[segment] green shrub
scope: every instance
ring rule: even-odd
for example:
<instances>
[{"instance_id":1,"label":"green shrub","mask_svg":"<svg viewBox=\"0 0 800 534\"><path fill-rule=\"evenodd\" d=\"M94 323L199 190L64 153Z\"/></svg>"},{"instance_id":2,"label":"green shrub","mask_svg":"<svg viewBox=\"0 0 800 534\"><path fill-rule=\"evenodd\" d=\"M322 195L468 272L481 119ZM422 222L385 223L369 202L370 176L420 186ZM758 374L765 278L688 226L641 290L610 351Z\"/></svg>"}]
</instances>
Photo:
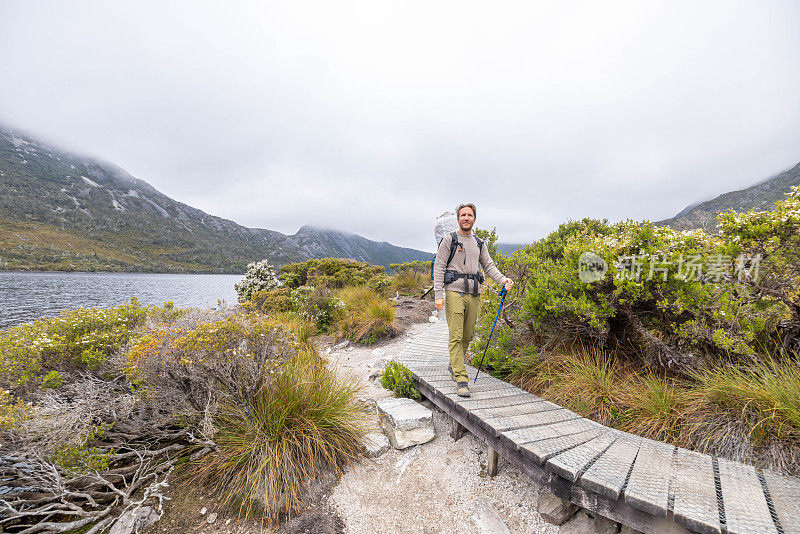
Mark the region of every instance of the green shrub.
<instances>
[{"instance_id":1,"label":"green shrub","mask_svg":"<svg viewBox=\"0 0 800 534\"><path fill-rule=\"evenodd\" d=\"M31 415L32 410L30 405L25 403L21 398L16 398L7 390L0 389L0 431L6 431L11 429L21 422L27 420ZM2 439L2 434L0 434L0 442Z\"/></svg>"},{"instance_id":2,"label":"green shrub","mask_svg":"<svg viewBox=\"0 0 800 534\"><path fill-rule=\"evenodd\" d=\"M104 309L99 308L64 311L59 317L45 318L0 332L0 386L19 387L55 368L59 368L69 363L94 369L106 361L110 355L130 340L136 327L140 326L153 309L140 306L139 301L134 298L128 303L117 307Z\"/></svg>"},{"instance_id":3,"label":"green shrub","mask_svg":"<svg viewBox=\"0 0 800 534\"><path fill-rule=\"evenodd\" d=\"M53 370L45 375L42 379L42 388L47 388L56 389L60 388L63 384L63 378L61 374L57 371Z\"/></svg>"},{"instance_id":4,"label":"green shrub","mask_svg":"<svg viewBox=\"0 0 800 534\"><path fill-rule=\"evenodd\" d=\"M196 465L195 476L210 488L214 498L227 505L237 505L242 516L261 511L271 523L277 522L280 513L284 512L290 517L300 512L305 484L330 468L338 472L343 464L353 462L362 454L361 439L367 428L368 413L358 399L359 387L354 381L341 377L326 367L317 357L297 355L274 378L266 379L248 404L224 403L214 422L218 430L214 438L217 448L216 453L206 456Z\"/></svg>"},{"instance_id":5,"label":"green shrub","mask_svg":"<svg viewBox=\"0 0 800 534\"><path fill-rule=\"evenodd\" d=\"M251 299L256 308L266 314L287 312L292 309L291 290L287 287L274 288L276 289L258 291L253 294Z\"/></svg>"},{"instance_id":6,"label":"green shrub","mask_svg":"<svg viewBox=\"0 0 800 534\"><path fill-rule=\"evenodd\" d=\"M384 371L379 380L382 387L386 389L394 392L396 396L421 400L422 396L420 392L416 387L414 378L409 369L402 364L394 361L389 361Z\"/></svg>"},{"instance_id":7,"label":"green shrub","mask_svg":"<svg viewBox=\"0 0 800 534\"><path fill-rule=\"evenodd\" d=\"M416 272L425 275L430 276L432 260L423 262L418 260L414 260L416 261L401 263L392 263L388 266L397 274L404 272Z\"/></svg>"},{"instance_id":8,"label":"green shrub","mask_svg":"<svg viewBox=\"0 0 800 534\"><path fill-rule=\"evenodd\" d=\"M366 287L348 287L341 290L336 294L345 307L343 313L339 316L338 325L340 335L354 341L369 344L374 342L383 337L394 333L393 321L394 317L394 310L390 303L384 299L381 295Z\"/></svg>"},{"instance_id":9,"label":"green shrub","mask_svg":"<svg viewBox=\"0 0 800 534\"><path fill-rule=\"evenodd\" d=\"M324 259L312 259L305 262L291 263L283 266L279 277L286 287L293 289L303 286L312 286L317 287L324 286L330 289L339 289L349 286L365 286L374 276L383 275L385 270L383 266L375 266L365 262L359 262L354 260L339 258L326 258Z\"/></svg>"},{"instance_id":10,"label":"green shrub","mask_svg":"<svg viewBox=\"0 0 800 534\"><path fill-rule=\"evenodd\" d=\"M335 323L340 319L345 309L344 303L326 287L301 286L291 291L290 297L291 308L303 318L313 322L316 326L318 331L325 333L330 332Z\"/></svg>"}]
</instances>

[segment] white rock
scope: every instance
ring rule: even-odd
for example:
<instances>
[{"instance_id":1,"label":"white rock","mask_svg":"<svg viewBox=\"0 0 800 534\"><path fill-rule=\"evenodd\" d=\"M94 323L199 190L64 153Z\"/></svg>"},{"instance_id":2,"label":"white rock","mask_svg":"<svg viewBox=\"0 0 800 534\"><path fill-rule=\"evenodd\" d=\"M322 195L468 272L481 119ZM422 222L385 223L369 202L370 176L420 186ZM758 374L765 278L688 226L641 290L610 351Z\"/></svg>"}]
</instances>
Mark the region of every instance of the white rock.
<instances>
[{"instance_id":1,"label":"white rock","mask_svg":"<svg viewBox=\"0 0 800 534\"><path fill-rule=\"evenodd\" d=\"M207 508L205 507L203 507L200 512L201 515L205 515L207 512Z\"/></svg>"},{"instance_id":2,"label":"white rock","mask_svg":"<svg viewBox=\"0 0 800 534\"><path fill-rule=\"evenodd\" d=\"M326 350L326 354L330 354L332 351L331 347L328 347Z\"/></svg>"},{"instance_id":3,"label":"white rock","mask_svg":"<svg viewBox=\"0 0 800 534\"><path fill-rule=\"evenodd\" d=\"M349 351L353 351L354 349L354 347L348 347L347 349L348 353Z\"/></svg>"},{"instance_id":4,"label":"white rock","mask_svg":"<svg viewBox=\"0 0 800 534\"><path fill-rule=\"evenodd\" d=\"M427 442L435 437L432 415L432 411L411 399L401 398L389 398L378 402L377 409L382 427L393 447L397 449L402 449Z\"/></svg>"},{"instance_id":5,"label":"white rock","mask_svg":"<svg viewBox=\"0 0 800 534\"><path fill-rule=\"evenodd\" d=\"M439 321L438 317L434 316L430 316L429 318L429 322L431 323L435 323Z\"/></svg>"},{"instance_id":6,"label":"white rock","mask_svg":"<svg viewBox=\"0 0 800 534\"><path fill-rule=\"evenodd\" d=\"M390 446L389 440L384 433L373 432L372 433L368 433L363 437L362 442L365 452L368 457L375 457L379 456L388 450Z\"/></svg>"},{"instance_id":7,"label":"white rock","mask_svg":"<svg viewBox=\"0 0 800 534\"><path fill-rule=\"evenodd\" d=\"M110 530L110 534L137 534L141 532L147 527L159 519L159 515L156 510L148 506L144 506L137 509L127 511L120 516Z\"/></svg>"},{"instance_id":8,"label":"white rock","mask_svg":"<svg viewBox=\"0 0 800 534\"><path fill-rule=\"evenodd\" d=\"M350 340L346 340L338 344L334 345L333 350L339 350L344 348L348 346L350 342L348 341Z\"/></svg>"},{"instance_id":9,"label":"white rock","mask_svg":"<svg viewBox=\"0 0 800 534\"><path fill-rule=\"evenodd\" d=\"M209 516L206 521L207 521L208 524L213 524L216 522L218 515L215 511L214 513L209 514Z\"/></svg>"},{"instance_id":10,"label":"white rock","mask_svg":"<svg viewBox=\"0 0 800 534\"><path fill-rule=\"evenodd\" d=\"M377 348L372 350L372 355L376 357L381 357L385 354L385 350L381 348Z\"/></svg>"},{"instance_id":11,"label":"white rock","mask_svg":"<svg viewBox=\"0 0 800 534\"><path fill-rule=\"evenodd\" d=\"M481 534L510 534L510 531L496 510L487 503L477 503L470 517Z\"/></svg>"}]
</instances>

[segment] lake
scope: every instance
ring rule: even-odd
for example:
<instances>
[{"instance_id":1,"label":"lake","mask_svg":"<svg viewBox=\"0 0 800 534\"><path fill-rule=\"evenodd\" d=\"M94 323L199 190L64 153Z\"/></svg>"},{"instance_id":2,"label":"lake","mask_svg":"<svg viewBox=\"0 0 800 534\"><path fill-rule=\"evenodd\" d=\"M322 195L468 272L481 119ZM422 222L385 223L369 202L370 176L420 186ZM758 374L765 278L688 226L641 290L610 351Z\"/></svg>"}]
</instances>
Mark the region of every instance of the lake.
<instances>
[{"instance_id":1,"label":"lake","mask_svg":"<svg viewBox=\"0 0 800 534\"><path fill-rule=\"evenodd\" d=\"M144 305L160 305L172 299L177 307L216 307L219 298L233 305L237 300L234 284L245 275L217 275L114 273L22 272L0 271L0 329L28 322L43 316L58 316L62 310L84 307L108 307L120 305L134 296Z\"/></svg>"}]
</instances>

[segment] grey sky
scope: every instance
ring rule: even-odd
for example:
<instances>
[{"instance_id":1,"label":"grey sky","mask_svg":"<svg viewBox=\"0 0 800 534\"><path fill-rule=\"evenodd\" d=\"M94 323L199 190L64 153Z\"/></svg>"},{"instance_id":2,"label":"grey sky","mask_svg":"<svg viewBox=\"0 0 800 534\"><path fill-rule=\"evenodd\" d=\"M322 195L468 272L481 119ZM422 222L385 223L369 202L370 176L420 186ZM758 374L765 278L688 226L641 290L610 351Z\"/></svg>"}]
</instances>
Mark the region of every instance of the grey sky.
<instances>
[{"instance_id":1,"label":"grey sky","mask_svg":"<svg viewBox=\"0 0 800 534\"><path fill-rule=\"evenodd\" d=\"M561 222L585 216L658 220L672 216L689 203L749 185L800 160L800 2L474 2L199 2L195 1L59 2L0 1L0 120L75 150L111 160L171 197L241 224L293 233L303 224L313 223L431 251L433 217L463 200L478 204L478 225L496 229L504 242L529 241L547 234Z\"/></svg>"}]
</instances>

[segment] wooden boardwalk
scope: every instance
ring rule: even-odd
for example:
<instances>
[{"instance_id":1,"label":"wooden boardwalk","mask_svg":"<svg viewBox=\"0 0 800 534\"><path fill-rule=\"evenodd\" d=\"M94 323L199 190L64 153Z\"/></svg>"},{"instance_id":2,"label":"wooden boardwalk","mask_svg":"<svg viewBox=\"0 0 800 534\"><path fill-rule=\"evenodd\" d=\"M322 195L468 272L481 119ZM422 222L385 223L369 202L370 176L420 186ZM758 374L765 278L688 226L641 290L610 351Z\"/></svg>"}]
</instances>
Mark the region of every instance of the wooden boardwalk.
<instances>
[{"instance_id":1,"label":"wooden boardwalk","mask_svg":"<svg viewBox=\"0 0 800 534\"><path fill-rule=\"evenodd\" d=\"M476 370L468 365L472 397L458 397L448 371L447 326L443 318L409 344L397 359L412 371L423 394L458 422L457 431L466 429L487 443L490 460L489 470L494 472L498 455L559 497L635 529L649 533L681 532L726 533L800 533L800 480L740 463L691 451L605 427L482 372L476 384L472 383Z\"/></svg>"}]
</instances>

